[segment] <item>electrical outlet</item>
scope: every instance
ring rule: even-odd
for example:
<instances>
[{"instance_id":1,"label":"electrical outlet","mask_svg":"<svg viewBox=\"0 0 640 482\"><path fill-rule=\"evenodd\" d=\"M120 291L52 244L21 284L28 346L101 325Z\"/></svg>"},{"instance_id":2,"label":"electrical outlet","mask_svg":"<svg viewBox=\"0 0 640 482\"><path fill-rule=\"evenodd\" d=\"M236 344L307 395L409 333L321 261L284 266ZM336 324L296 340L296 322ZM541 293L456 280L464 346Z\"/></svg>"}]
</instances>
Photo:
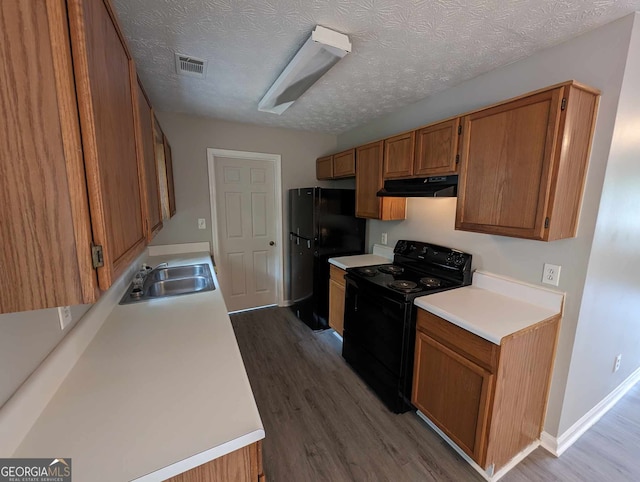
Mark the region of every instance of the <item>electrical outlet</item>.
<instances>
[{"instance_id":1,"label":"electrical outlet","mask_svg":"<svg viewBox=\"0 0 640 482\"><path fill-rule=\"evenodd\" d=\"M560 275L561 267L560 265L556 265L545 263L543 271L542 282L548 284L555 286L559 286L559 279Z\"/></svg>"},{"instance_id":2,"label":"electrical outlet","mask_svg":"<svg viewBox=\"0 0 640 482\"><path fill-rule=\"evenodd\" d=\"M613 372L615 373L616 372L619 370L621 362L621 354L618 354L615 359Z\"/></svg>"},{"instance_id":3,"label":"electrical outlet","mask_svg":"<svg viewBox=\"0 0 640 482\"><path fill-rule=\"evenodd\" d=\"M382 233L381 236L381 244L386 245L387 245L388 240L387 235L387 233Z\"/></svg>"},{"instance_id":4,"label":"electrical outlet","mask_svg":"<svg viewBox=\"0 0 640 482\"><path fill-rule=\"evenodd\" d=\"M71 323L72 319L71 311L70 310L70 306L66 306L62 307L58 307L58 313L61 330L63 330Z\"/></svg>"},{"instance_id":5,"label":"electrical outlet","mask_svg":"<svg viewBox=\"0 0 640 482\"><path fill-rule=\"evenodd\" d=\"M198 221L198 229L202 230L206 229L206 220L203 218L199 218Z\"/></svg>"}]
</instances>

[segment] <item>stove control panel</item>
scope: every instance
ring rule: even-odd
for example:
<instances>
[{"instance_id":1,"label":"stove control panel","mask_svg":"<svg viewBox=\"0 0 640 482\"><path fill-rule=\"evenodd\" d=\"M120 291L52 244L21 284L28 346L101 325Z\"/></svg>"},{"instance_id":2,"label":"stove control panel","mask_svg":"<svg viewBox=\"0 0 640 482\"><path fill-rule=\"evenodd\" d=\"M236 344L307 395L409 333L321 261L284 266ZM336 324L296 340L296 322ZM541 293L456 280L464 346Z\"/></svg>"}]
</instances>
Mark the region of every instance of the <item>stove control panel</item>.
<instances>
[{"instance_id":1,"label":"stove control panel","mask_svg":"<svg viewBox=\"0 0 640 482\"><path fill-rule=\"evenodd\" d=\"M470 269L472 255L454 249L428 243L404 240L399 240L394 249L394 254L399 257L408 260L413 260L417 262L435 264L452 269L459 270Z\"/></svg>"}]
</instances>

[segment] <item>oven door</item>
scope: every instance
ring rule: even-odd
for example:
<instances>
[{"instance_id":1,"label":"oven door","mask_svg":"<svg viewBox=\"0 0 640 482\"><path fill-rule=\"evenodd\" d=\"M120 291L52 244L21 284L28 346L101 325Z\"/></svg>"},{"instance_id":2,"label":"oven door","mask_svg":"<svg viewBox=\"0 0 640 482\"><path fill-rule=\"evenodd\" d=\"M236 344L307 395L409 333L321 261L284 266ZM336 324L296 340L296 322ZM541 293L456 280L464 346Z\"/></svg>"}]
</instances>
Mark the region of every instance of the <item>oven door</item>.
<instances>
[{"instance_id":1,"label":"oven door","mask_svg":"<svg viewBox=\"0 0 640 482\"><path fill-rule=\"evenodd\" d=\"M393 412L399 413L408 409L402 393L404 388L402 372L406 356L407 331L410 327L410 309L409 303L397 301L384 295L384 290L380 290L374 285L347 275L346 280L345 311L343 341L343 357Z\"/></svg>"}]
</instances>

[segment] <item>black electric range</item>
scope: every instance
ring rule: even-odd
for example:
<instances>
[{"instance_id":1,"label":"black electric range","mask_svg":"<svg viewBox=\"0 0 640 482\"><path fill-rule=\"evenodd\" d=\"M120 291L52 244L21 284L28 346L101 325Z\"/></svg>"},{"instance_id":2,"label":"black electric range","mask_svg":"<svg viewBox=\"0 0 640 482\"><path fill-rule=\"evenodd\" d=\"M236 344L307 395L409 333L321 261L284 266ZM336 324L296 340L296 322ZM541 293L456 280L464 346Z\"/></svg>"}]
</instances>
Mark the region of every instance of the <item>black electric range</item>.
<instances>
[{"instance_id":1,"label":"black electric range","mask_svg":"<svg viewBox=\"0 0 640 482\"><path fill-rule=\"evenodd\" d=\"M412 301L417 297L469 285L471 281L471 255L451 248L415 241L400 240L395 246L393 263L349 269L345 278L346 285L343 342L343 357L394 413L401 413L411 409L411 397L416 311Z\"/></svg>"}]
</instances>

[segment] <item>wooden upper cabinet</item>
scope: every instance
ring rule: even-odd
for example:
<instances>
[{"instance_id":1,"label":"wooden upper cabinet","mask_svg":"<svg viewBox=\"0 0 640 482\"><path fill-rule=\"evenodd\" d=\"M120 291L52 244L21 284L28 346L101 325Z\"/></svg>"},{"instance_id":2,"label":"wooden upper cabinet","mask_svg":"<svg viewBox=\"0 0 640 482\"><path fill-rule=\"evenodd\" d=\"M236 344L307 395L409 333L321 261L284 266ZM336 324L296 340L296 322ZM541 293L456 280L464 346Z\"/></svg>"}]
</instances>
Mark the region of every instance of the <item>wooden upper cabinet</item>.
<instances>
[{"instance_id":1,"label":"wooden upper cabinet","mask_svg":"<svg viewBox=\"0 0 640 482\"><path fill-rule=\"evenodd\" d=\"M144 216L146 220L146 234L149 242L162 227L162 220L158 176L158 171L154 151L153 116L151 105L138 78L137 85L137 100L138 110L136 111L137 117L138 134L139 164L144 172L144 175L140 178L142 182L142 191L145 195L143 199Z\"/></svg>"},{"instance_id":2,"label":"wooden upper cabinet","mask_svg":"<svg viewBox=\"0 0 640 482\"><path fill-rule=\"evenodd\" d=\"M172 153L171 147L166 136L167 135L163 135L163 144L164 148L166 169L167 181L167 186L168 202L170 217L174 216L176 212L175 190L173 170Z\"/></svg>"},{"instance_id":3,"label":"wooden upper cabinet","mask_svg":"<svg viewBox=\"0 0 640 482\"><path fill-rule=\"evenodd\" d=\"M316 178L319 180L326 180L333 179L333 156L327 156L316 159Z\"/></svg>"},{"instance_id":4,"label":"wooden upper cabinet","mask_svg":"<svg viewBox=\"0 0 640 482\"><path fill-rule=\"evenodd\" d=\"M456 229L542 240L547 241L575 236L598 100L599 92L572 82L467 115L463 119L459 189L456 220Z\"/></svg>"},{"instance_id":5,"label":"wooden upper cabinet","mask_svg":"<svg viewBox=\"0 0 640 482\"><path fill-rule=\"evenodd\" d=\"M0 265L0 313L4 313L94 302L98 296L96 272L91 265L91 235L77 106L68 33L67 12L63 1L2 1L0 5L0 86L0 115L3 119L0 131Z\"/></svg>"},{"instance_id":6,"label":"wooden upper cabinet","mask_svg":"<svg viewBox=\"0 0 640 482\"><path fill-rule=\"evenodd\" d=\"M319 180L327 180L351 177L355 177L355 150L354 148L333 155L323 157L316 159L316 178Z\"/></svg>"},{"instance_id":7,"label":"wooden upper cabinet","mask_svg":"<svg viewBox=\"0 0 640 482\"><path fill-rule=\"evenodd\" d=\"M454 119L425 127L416 131L415 136L415 157L413 174L417 176L429 176L450 174L454 174L457 170L457 165L459 138L460 118Z\"/></svg>"},{"instance_id":8,"label":"wooden upper cabinet","mask_svg":"<svg viewBox=\"0 0 640 482\"><path fill-rule=\"evenodd\" d=\"M406 198L379 198L376 193L383 187L382 170L384 147L384 141L379 141L356 148L356 217L386 220L405 219L406 215Z\"/></svg>"},{"instance_id":9,"label":"wooden upper cabinet","mask_svg":"<svg viewBox=\"0 0 640 482\"><path fill-rule=\"evenodd\" d=\"M413 175L414 152L415 144L415 131L410 132L391 137L384 140L384 165L383 178L385 179L409 177Z\"/></svg>"},{"instance_id":10,"label":"wooden upper cabinet","mask_svg":"<svg viewBox=\"0 0 640 482\"><path fill-rule=\"evenodd\" d=\"M355 149L353 148L343 152L333 155L333 178L338 178L355 177Z\"/></svg>"},{"instance_id":11,"label":"wooden upper cabinet","mask_svg":"<svg viewBox=\"0 0 640 482\"><path fill-rule=\"evenodd\" d=\"M144 227L135 134L133 91L137 84L134 65L123 37L118 27L116 18L107 0L83 1L75 0L68 2L72 50L77 92L94 243L102 247L103 265L98 270L100 288L106 290L125 270L144 248L146 243L146 232Z\"/></svg>"}]
</instances>

